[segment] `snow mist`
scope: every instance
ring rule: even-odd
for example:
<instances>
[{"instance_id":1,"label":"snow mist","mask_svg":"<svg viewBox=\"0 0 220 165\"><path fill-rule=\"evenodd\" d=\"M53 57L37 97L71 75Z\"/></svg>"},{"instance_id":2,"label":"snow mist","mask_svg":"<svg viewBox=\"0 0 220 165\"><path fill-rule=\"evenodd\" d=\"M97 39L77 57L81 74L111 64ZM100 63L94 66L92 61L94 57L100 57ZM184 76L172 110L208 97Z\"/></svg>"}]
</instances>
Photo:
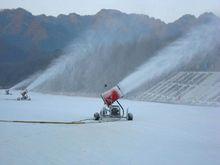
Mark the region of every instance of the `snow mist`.
<instances>
[{"instance_id":1,"label":"snow mist","mask_svg":"<svg viewBox=\"0 0 220 165\"><path fill-rule=\"evenodd\" d=\"M57 59L39 76L28 86L28 89L43 92L49 92L68 93L72 92L77 93L78 91L81 95L82 92L87 93L91 93L95 91L99 92L104 89L104 85L107 81L109 86L119 83L112 80L112 76L108 75L109 71L111 73L112 68L110 62L115 63L112 61L118 59L109 59L112 58L110 54L112 51L111 49L112 45L123 45L134 40L141 34L144 34L139 29L128 34L125 32L120 35L117 33L115 33L115 29L110 29L103 27L103 24L89 31L84 32L80 37L76 39L66 48L64 53L61 57Z\"/></svg>"},{"instance_id":2,"label":"snow mist","mask_svg":"<svg viewBox=\"0 0 220 165\"><path fill-rule=\"evenodd\" d=\"M135 61L135 56L127 53L128 49L127 48L139 42L144 38L148 38L152 28L146 28L143 19L149 20L151 18L145 17L138 20L136 15L128 16L125 14L112 11L110 13L102 12L98 14L95 22L85 31L78 36L66 49L63 55L52 63L49 67L28 86L28 89L41 92L52 92L64 94L69 93L84 95L84 94L97 95L105 90L104 84L108 84L108 89L116 84L123 78L122 76L133 71L134 65L138 65L139 59L137 59L137 63L133 64L127 64L131 61Z\"/></svg>"},{"instance_id":3,"label":"snow mist","mask_svg":"<svg viewBox=\"0 0 220 165\"><path fill-rule=\"evenodd\" d=\"M41 74L42 73L38 72L36 73L33 75L32 75L26 79L18 83L9 89L12 90L24 89L26 89L24 88L31 84L34 80L40 76Z\"/></svg>"},{"instance_id":4,"label":"snow mist","mask_svg":"<svg viewBox=\"0 0 220 165\"><path fill-rule=\"evenodd\" d=\"M53 91L57 90L63 92L65 88L72 87L76 83L78 83L74 73L76 73L80 70L79 63L85 59L92 55L93 51L94 53L96 49L99 49L99 44L98 40L102 40L100 39L96 36L94 31L87 31L79 38L78 38L71 43L65 50L64 54L60 57L52 62L52 64L39 76L28 86L29 91L30 90L47 91Z\"/></svg>"},{"instance_id":5,"label":"snow mist","mask_svg":"<svg viewBox=\"0 0 220 165\"><path fill-rule=\"evenodd\" d=\"M210 23L197 27L192 30L183 37L182 37L160 51L153 57L140 67L134 72L122 80L119 85L124 95L128 93L147 82L152 80L181 67L189 63L193 60L198 60L204 59L207 55L216 45L216 43L220 42L219 38L220 38L219 32L220 32L220 25L214 22Z\"/></svg>"}]
</instances>

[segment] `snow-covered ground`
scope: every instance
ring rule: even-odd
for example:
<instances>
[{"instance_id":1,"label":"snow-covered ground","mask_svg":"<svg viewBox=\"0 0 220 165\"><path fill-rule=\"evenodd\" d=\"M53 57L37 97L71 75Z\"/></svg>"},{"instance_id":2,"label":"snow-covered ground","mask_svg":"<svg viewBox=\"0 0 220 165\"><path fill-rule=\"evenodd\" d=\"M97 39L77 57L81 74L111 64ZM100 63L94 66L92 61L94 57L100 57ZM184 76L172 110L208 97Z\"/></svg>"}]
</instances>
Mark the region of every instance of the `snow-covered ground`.
<instances>
[{"instance_id":1,"label":"snow-covered ground","mask_svg":"<svg viewBox=\"0 0 220 165\"><path fill-rule=\"evenodd\" d=\"M220 165L220 107L205 107L177 105L121 100L121 103L133 113L134 117L134 121L73 125L32 124L6 123L0 123L0 165L55 165L90 164L128 164L169 165ZM101 99L97 98L87 98L50 95L35 93L31 93L32 101L17 101L15 100L18 95L18 92L13 91L13 95L4 96L4 91L0 91L0 120L35 120L58 121L75 121L92 117L93 113L101 109L103 104Z\"/></svg>"}]
</instances>

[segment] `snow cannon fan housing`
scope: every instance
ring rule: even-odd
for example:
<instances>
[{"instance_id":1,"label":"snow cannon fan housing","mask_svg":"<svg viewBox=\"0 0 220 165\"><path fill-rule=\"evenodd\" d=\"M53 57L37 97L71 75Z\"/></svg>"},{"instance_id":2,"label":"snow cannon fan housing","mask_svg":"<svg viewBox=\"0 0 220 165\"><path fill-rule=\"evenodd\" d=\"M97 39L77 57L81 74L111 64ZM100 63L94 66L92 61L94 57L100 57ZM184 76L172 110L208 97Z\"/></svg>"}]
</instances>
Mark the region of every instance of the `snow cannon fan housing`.
<instances>
[{"instance_id":1,"label":"snow cannon fan housing","mask_svg":"<svg viewBox=\"0 0 220 165\"><path fill-rule=\"evenodd\" d=\"M119 87L120 86L116 86L112 88L111 89L101 94L101 96L104 102L108 107L114 103L114 102L123 97L123 95Z\"/></svg>"}]
</instances>

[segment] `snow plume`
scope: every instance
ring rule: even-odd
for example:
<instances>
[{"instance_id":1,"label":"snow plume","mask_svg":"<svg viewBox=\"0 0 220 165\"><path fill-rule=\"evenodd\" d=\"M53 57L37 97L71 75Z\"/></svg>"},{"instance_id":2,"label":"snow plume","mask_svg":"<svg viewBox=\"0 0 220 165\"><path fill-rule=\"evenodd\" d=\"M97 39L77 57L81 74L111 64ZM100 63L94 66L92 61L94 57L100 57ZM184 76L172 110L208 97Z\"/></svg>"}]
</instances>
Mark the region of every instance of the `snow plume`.
<instances>
[{"instance_id":1,"label":"snow plume","mask_svg":"<svg viewBox=\"0 0 220 165\"><path fill-rule=\"evenodd\" d=\"M213 22L203 25L199 26L193 29L183 37L182 37L160 51L134 72L122 80L119 85L124 95L137 88L145 83L161 76L174 70L182 67L188 64L194 60L200 60L205 58L209 52L215 48L216 44L220 42L220 27L219 23Z\"/></svg>"},{"instance_id":2,"label":"snow plume","mask_svg":"<svg viewBox=\"0 0 220 165\"><path fill-rule=\"evenodd\" d=\"M86 32L73 42L70 46L66 48L65 53L61 57L56 60L34 81L28 86L28 89L43 92L50 92L67 93L71 92L78 93L91 93L103 91L106 81L112 82L112 76L108 74L113 67L109 63L113 61L109 58L112 58L110 54L112 45L122 45L126 43L134 40L134 38L141 34L140 30L132 33L127 34L126 32L120 34L115 32L115 29L111 28L104 28L100 25L92 30ZM117 82L111 83L113 84L108 83L110 86L118 83L118 79Z\"/></svg>"},{"instance_id":3,"label":"snow plume","mask_svg":"<svg viewBox=\"0 0 220 165\"><path fill-rule=\"evenodd\" d=\"M63 73L66 68L66 67L68 64L69 63L73 63L73 66L77 58L80 58L79 53L75 55L79 55L74 57L76 58L71 58L72 54L70 53L65 53L67 54L63 55L59 58L54 61L53 62L39 77L28 86L28 89L31 90L35 89L46 83L50 83L47 81L52 81L56 76ZM83 49L82 49L80 44L78 45L74 45L73 49L79 50L85 50ZM77 46L78 48L78 49L76 48ZM82 59L82 56L81 57Z\"/></svg>"},{"instance_id":4,"label":"snow plume","mask_svg":"<svg viewBox=\"0 0 220 165\"><path fill-rule=\"evenodd\" d=\"M89 37L85 39L78 39L74 41L71 45L67 47L64 54L59 58L52 62L52 64L35 80L28 86L29 91L30 90L35 90L33 89L40 90L46 90L53 87L59 89L57 88L61 87L56 85L64 85L67 86L71 84L62 83L58 84L57 84L58 78L61 82L63 80L72 79L71 75L73 71L77 69L76 67L78 62L83 59L90 55L91 55L92 49L94 49L94 44L98 44L91 41L94 36L93 35L86 33Z\"/></svg>"},{"instance_id":5,"label":"snow plume","mask_svg":"<svg viewBox=\"0 0 220 165\"><path fill-rule=\"evenodd\" d=\"M32 75L26 79L18 83L9 89L11 90L15 90L24 89L33 82L36 78L40 76L41 73L39 72L37 73L36 73L33 75Z\"/></svg>"}]
</instances>

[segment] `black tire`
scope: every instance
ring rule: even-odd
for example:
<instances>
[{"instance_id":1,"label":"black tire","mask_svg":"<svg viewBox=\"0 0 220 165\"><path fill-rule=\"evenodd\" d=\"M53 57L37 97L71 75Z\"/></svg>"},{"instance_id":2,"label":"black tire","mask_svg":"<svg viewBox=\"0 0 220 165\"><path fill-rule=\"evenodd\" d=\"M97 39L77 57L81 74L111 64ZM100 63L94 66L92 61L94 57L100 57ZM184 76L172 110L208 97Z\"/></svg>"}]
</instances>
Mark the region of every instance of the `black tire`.
<instances>
[{"instance_id":1,"label":"black tire","mask_svg":"<svg viewBox=\"0 0 220 165\"><path fill-rule=\"evenodd\" d=\"M127 116L127 120L133 120L133 114L132 113L128 113Z\"/></svg>"},{"instance_id":2,"label":"black tire","mask_svg":"<svg viewBox=\"0 0 220 165\"><path fill-rule=\"evenodd\" d=\"M97 120L101 119L100 118L100 116L98 112L97 111L94 115L94 119Z\"/></svg>"}]
</instances>

